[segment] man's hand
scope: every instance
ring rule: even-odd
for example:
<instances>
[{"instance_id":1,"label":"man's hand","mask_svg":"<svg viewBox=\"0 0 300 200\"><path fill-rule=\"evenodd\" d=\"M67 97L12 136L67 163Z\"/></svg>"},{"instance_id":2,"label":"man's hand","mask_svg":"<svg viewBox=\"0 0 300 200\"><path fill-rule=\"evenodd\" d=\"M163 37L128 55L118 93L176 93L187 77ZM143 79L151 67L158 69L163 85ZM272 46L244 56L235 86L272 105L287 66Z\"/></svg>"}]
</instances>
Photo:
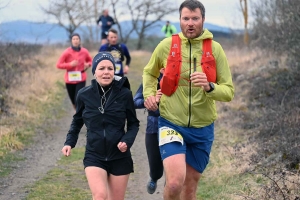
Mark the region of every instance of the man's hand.
<instances>
[{"instance_id":1,"label":"man's hand","mask_svg":"<svg viewBox=\"0 0 300 200\"><path fill-rule=\"evenodd\" d=\"M206 91L210 90L209 82L208 82L206 74L202 72L197 72L197 71L193 73L192 72L190 79L192 83L196 86L201 87Z\"/></svg>"},{"instance_id":2,"label":"man's hand","mask_svg":"<svg viewBox=\"0 0 300 200\"><path fill-rule=\"evenodd\" d=\"M148 110L155 111L159 108L158 107L156 100L156 96L150 96L144 101L144 105Z\"/></svg>"}]
</instances>

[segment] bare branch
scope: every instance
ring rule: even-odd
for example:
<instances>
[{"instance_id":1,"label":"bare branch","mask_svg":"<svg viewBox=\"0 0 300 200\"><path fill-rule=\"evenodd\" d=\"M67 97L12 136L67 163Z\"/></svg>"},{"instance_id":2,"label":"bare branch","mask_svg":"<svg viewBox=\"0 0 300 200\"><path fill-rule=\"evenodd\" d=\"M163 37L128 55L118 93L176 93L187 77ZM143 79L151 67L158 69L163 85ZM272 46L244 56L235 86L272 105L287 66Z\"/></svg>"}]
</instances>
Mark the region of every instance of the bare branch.
<instances>
[{"instance_id":1,"label":"bare branch","mask_svg":"<svg viewBox=\"0 0 300 200\"><path fill-rule=\"evenodd\" d=\"M44 13L55 18L57 22L57 24L66 30L68 34L69 38L70 38L74 31L81 25L89 19L93 17L91 13L92 13L92 8L94 7L93 2L91 5L87 3L86 5L83 0L79 1L75 0L66 0L60 1L56 0L52 0L49 2L49 6L48 8L42 7L41 8Z\"/></svg>"}]
</instances>

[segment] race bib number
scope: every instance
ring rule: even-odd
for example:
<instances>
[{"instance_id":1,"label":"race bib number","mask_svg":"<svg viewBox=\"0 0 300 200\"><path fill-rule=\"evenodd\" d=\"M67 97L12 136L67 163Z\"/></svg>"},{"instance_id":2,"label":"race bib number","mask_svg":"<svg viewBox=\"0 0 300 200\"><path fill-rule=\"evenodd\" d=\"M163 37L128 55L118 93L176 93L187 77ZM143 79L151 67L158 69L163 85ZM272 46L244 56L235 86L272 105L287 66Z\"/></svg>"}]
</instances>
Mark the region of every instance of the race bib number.
<instances>
[{"instance_id":1,"label":"race bib number","mask_svg":"<svg viewBox=\"0 0 300 200\"><path fill-rule=\"evenodd\" d=\"M180 142L183 146L183 137L177 132L173 129L165 126L160 128L159 129L159 146L172 142Z\"/></svg>"},{"instance_id":2,"label":"race bib number","mask_svg":"<svg viewBox=\"0 0 300 200\"><path fill-rule=\"evenodd\" d=\"M68 80L71 81L81 81L82 79L81 72L79 71L70 71L72 72L68 72Z\"/></svg>"},{"instance_id":3,"label":"race bib number","mask_svg":"<svg viewBox=\"0 0 300 200\"><path fill-rule=\"evenodd\" d=\"M121 64L115 64L116 69L115 74L119 74L121 70Z\"/></svg>"}]
</instances>

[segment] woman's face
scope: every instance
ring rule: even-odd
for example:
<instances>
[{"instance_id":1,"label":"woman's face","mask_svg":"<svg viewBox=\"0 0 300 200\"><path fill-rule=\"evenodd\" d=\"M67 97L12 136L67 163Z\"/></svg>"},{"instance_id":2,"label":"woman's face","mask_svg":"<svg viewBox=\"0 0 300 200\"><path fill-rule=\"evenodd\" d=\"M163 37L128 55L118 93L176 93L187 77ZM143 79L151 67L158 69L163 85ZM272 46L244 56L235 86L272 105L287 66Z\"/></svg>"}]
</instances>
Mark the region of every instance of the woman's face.
<instances>
[{"instance_id":1,"label":"woman's face","mask_svg":"<svg viewBox=\"0 0 300 200\"><path fill-rule=\"evenodd\" d=\"M95 70L95 74L94 75L98 83L102 86L106 86L112 83L114 76L114 67L112 62L108 60L101 60L103 61L99 62Z\"/></svg>"},{"instance_id":2,"label":"woman's face","mask_svg":"<svg viewBox=\"0 0 300 200\"><path fill-rule=\"evenodd\" d=\"M80 38L77 36L73 36L71 41L72 45L72 46L77 47L80 45Z\"/></svg>"}]
</instances>

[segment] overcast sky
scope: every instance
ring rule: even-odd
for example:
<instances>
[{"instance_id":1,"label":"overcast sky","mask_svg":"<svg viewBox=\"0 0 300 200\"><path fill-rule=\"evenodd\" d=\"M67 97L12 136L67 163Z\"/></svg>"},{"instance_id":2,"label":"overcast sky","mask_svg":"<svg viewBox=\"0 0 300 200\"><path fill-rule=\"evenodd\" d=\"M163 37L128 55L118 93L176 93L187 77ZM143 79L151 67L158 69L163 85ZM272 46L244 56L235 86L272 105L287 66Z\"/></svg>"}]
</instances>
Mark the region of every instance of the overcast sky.
<instances>
[{"instance_id":1,"label":"overcast sky","mask_svg":"<svg viewBox=\"0 0 300 200\"><path fill-rule=\"evenodd\" d=\"M204 5L206 9L206 22L222 26L233 28L242 28L243 26L242 16L239 10L239 0L200 0ZM18 20L39 21L47 20L41 11L40 12L39 5L46 6L50 0L0 0L0 8L10 2L8 6L0 10L0 23L10 21ZM179 16L177 13L172 16L165 19L167 20L174 21L178 21ZM178 6L178 7L183 0L175 0Z\"/></svg>"}]
</instances>

